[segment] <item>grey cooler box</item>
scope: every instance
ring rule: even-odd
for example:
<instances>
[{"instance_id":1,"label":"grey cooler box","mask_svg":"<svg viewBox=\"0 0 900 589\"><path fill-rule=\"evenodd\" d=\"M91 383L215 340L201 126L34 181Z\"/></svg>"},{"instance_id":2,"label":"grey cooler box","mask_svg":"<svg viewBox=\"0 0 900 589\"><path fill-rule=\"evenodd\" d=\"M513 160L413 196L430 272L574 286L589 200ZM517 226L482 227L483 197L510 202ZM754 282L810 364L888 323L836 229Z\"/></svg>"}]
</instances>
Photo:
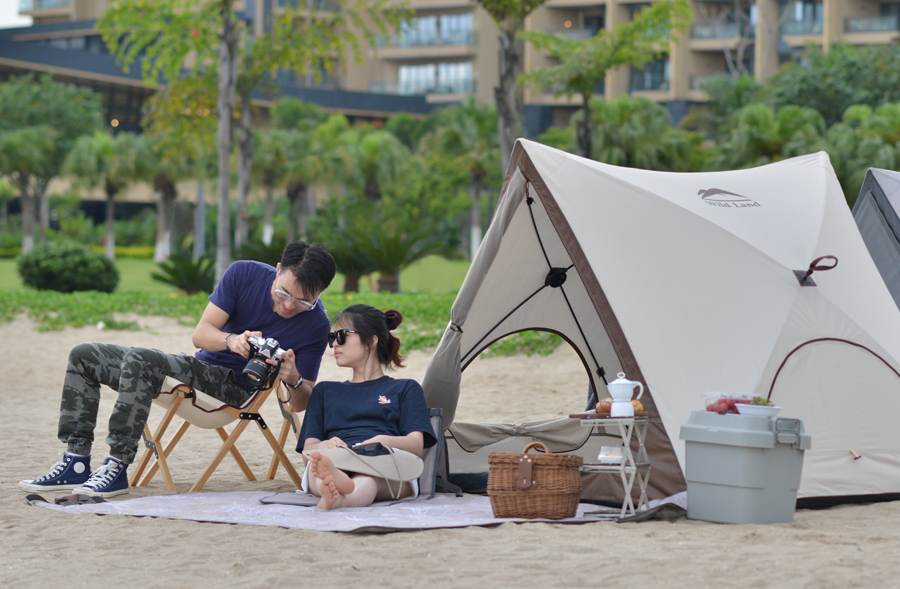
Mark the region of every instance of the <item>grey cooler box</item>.
<instances>
[{"instance_id":1,"label":"grey cooler box","mask_svg":"<svg viewBox=\"0 0 900 589\"><path fill-rule=\"evenodd\" d=\"M749 416L734 414L722 414L706 411L693 411L687 425L681 427L680 439L685 440L685 467L687 487L688 518L723 523L780 523L793 521L802 468L803 452L811 446L811 436L804 432L801 419Z\"/></svg>"}]
</instances>

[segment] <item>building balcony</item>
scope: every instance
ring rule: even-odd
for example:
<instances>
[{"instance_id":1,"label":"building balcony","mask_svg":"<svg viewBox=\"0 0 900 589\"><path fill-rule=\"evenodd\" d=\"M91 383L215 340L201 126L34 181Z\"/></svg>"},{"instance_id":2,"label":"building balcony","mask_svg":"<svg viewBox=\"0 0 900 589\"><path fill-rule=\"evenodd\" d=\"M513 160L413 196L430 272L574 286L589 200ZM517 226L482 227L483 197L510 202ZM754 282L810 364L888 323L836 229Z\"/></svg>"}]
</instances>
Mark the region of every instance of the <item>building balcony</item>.
<instances>
[{"instance_id":1,"label":"building balcony","mask_svg":"<svg viewBox=\"0 0 900 589\"><path fill-rule=\"evenodd\" d=\"M413 30L402 33L393 39L384 44L388 47L399 48L442 46L471 46L477 44L477 32L472 30L464 31L454 31L424 34L418 31Z\"/></svg>"},{"instance_id":2,"label":"building balcony","mask_svg":"<svg viewBox=\"0 0 900 589\"><path fill-rule=\"evenodd\" d=\"M278 9L283 9L289 6L293 8L321 12L336 12L340 10L340 3L330 0L276 0L275 7Z\"/></svg>"},{"instance_id":3,"label":"building balcony","mask_svg":"<svg viewBox=\"0 0 900 589\"><path fill-rule=\"evenodd\" d=\"M704 91L707 83L713 79L731 78L730 74L723 72L718 73L700 74L689 75L689 90Z\"/></svg>"},{"instance_id":4,"label":"building balcony","mask_svg":"<svg viewBox=\"0 0 900 589\"><path fill-rule=\"evenodd\" d=\"M633 73L630 82L630 92L653 91L667 91L670 86L669 75L646 73Z\"/></svg>"},{"instance_id":5,"label":"building balcony","mask_svg":"<svg viewBox=\"0 0 900 589\"><path fill-rule=\"evenodd\" d=\"M755 37L755 27L749 27L745 34L742 36L741 24L737 22L725 22L727 23L709 24L694 24L691 29L691 39L729 39L745 37Z\"/></svg>"},{"instance_id":6,"label":"building balcony","mask_svg":"<svg viewBox=\"0 0 900 589\"><path fill-rule=\"evenodd\" d=\"M426 81L406 82L371 82L369 88L370 92L378 94L389 94L405 96L414 95L467 95L475 93L475 79L448 81L438 83Z\"/></svg>"},{"instance_id":7,"label":"building balcony","mask_svg":"<svg viewBox=\"0 0 900 589\"><path fill-rule=\"evenodd\" d=\"M547 33L565 37L569 39L579 41L586 40L595 36L599 33L599 29L578 29L574 28L544 31Z\"/></svg>"},{"instance_id":8,"label":"building balcony","mask_svg":"<svg viewBox=\"0 0 900 589\"><path fill-rule=\"evenodd\" d=\"M845 19L844 28L844 33L890 33L900 31L900 15L884 15L886 16L868 17L857 17Z\"/></svg>"},{"instance_id":9,"label":"building balcony","mask_svg":"<svg viewBox=\"0 0 900 589\"><path fill-rule=\"evenodd\" d=\"M72 5L72 0L19 0L19 12L22 14L31 14L36 12L51 11L68 11Z\"/></svg>"},{"instance_id":10,"label":"building balcony","mask_svg":"<svg viewBox=\"0 0 900 589\"><path fill-rule=\"evenodd\" d=\"M823 32L823 20L809 20L807 21L786 21L781 26L781 34L785 36L808 35L821 35Z\"/></svg>"}]
</instances>

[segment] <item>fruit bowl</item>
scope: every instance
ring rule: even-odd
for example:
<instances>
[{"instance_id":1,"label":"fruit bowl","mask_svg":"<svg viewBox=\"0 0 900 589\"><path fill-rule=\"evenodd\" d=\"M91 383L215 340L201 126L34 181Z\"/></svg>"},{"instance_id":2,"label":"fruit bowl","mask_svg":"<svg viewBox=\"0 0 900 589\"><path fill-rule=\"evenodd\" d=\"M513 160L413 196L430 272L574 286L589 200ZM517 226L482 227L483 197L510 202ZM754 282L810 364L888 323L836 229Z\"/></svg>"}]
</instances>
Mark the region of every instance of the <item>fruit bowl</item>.
<instances>
[{"instance_id":1,"label":"fruit bowl","mask_svg":"<svg viewBox=\"0 0 900 589\"><path fill-rule=\"evenodd\" d=\"M739 414L746 415L768 417L773 417L777 415L781 408L780 406L769 406L749 404L738 404L736 407Z\"/></svg>"}]
</instances>

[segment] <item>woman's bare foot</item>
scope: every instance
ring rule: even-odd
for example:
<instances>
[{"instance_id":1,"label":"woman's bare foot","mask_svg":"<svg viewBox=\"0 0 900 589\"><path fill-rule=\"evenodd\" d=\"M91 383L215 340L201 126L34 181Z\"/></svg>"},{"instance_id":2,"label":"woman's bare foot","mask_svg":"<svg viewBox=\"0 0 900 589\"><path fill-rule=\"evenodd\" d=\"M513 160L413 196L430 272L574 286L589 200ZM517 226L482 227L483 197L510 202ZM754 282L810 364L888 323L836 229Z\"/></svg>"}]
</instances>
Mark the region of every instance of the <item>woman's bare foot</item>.
<instances>
[{"instance_id":1,"label":"woman's bare foot","mask_svg":"<svg viewBox=\"0 0 900 589\"><path fill-rule=\"evenodd\" d=\"M329 457L315 451L310 453L310 474L319 481L318 486L322 500L318 506L332 510L342 495L348 495L354 491L355 485L349 475L336 467Z\"/></svg>"},{"instance_id":2,"label":"woman's bare foot","mask_svg":"<svg viewBox=\"0 0 900 589\"><path fill-rule=\"evenodd\" d=\"M318 479L317 483L319 494L321 498L319 503L317 504L317 508L324 509L334 509L342 496L338 491L335 486L333 478L331 475L326 475L324 479Z\"/></svg>"}]
</instances>

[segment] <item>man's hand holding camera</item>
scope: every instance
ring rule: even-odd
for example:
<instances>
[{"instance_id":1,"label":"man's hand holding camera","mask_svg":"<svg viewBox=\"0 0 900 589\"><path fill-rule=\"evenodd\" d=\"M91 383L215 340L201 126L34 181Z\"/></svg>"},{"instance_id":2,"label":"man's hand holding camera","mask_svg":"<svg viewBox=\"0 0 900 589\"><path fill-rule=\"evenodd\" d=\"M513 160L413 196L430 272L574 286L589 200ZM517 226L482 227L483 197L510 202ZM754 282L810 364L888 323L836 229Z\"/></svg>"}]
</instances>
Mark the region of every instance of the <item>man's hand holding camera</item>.
<instances>
[{"instance_id":1,"label":"man's hand holding camera","mask_svg":"<svg viewBox=\"0 0 900 589\"><path fill-rule=\"evenodd\" d=\"M245 358L249 358L251 351L251 346L249 342L249 337L262 337L262 333L258 331L245 331L240 334L230 334L225 337L225 345L228 350L232 352L240 355Z\"/></svg>"}]
</instances>

